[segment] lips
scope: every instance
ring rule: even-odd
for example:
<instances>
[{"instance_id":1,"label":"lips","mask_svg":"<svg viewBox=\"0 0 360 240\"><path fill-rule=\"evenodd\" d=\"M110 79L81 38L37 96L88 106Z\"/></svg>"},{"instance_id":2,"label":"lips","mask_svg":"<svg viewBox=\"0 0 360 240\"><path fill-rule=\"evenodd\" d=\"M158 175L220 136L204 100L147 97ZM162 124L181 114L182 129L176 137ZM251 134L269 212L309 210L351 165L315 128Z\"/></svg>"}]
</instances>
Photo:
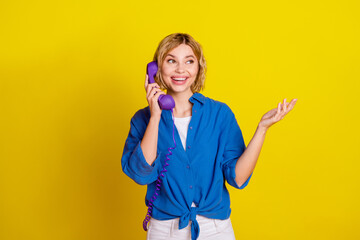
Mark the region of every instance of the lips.
<instances>
[{"instance_id":1,"label":"lips","mask_svg":"<svg viewBox=\"0 0 360 240\"><path fill-rule=\"evenodd\" d=\"M181 85L185 84L187 79L188 79L188 77L178 76L175 76L171 77L173 83L177 85Z\"/></svg>"},{"instance_id":2,"label":"lips","mask_svg":"<svg viewBox=\"0 0 360 240\"><path fill-rule=\"evenodd\" d=\"M189 77L183 76L172 76L171 78L176 81L186 81L188 78Z\"/></svg>"}]
</instances>

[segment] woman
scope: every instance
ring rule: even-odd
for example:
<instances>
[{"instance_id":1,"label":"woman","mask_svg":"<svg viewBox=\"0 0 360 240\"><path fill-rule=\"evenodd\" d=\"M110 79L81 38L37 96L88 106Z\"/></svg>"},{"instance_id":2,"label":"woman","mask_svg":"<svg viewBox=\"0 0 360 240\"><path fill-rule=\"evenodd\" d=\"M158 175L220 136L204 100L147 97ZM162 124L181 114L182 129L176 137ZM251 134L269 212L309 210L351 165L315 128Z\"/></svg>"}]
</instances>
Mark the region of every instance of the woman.
<instances>
[{"instance_id":1,"label":"woman","mask_svg":"<svg viewBox=\"0 0 360 240\"><path fill-rule=\"evenodd\" d=\"M189 34L175 33L164 38L160 43L156 51L154 58L159 67L154 83L148 84L148 74L145 80L145 87L148 106L136 112L131 121L130 131L126 141L122 158L122 167L124 172L138 184L147 185L146 204L149 208L148 219L151 217L148 228L147 239L235 239L230 217L230 197L225 185L224 179L234 188L242 189L248 184L254 169L268 128L280 120L295 106L296 98L289 103L284 99L283 103L268 112L263 116L251 141L246 147L234 114L226 104L204 96L198 91L203 90L206 70L206 63L201 46ZM161 110L158 103L159 96L165 93L161 90L166 88L167 94L172 96L176 105L172 111ZM151 199L157 190L159 195L152 203ZM157 181L162 172L164 165L166 170L161 179Z\"/></svg>"}]
</instances>

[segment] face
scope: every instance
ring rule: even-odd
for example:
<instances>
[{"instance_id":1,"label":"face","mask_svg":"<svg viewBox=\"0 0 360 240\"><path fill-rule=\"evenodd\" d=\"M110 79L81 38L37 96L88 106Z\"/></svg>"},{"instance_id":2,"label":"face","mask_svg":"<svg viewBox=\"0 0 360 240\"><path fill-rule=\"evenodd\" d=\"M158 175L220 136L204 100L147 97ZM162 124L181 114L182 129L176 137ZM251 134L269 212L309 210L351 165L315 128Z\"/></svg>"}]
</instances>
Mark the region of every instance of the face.
<instances>
[{"instance_id":1,"label":"face","mask_svg":"<svg viewBox=\"0 0 360 240\"><path fill-rule=\"evenodd\" d=\"M178 93L183 92L187 92L192 93L190 87L194 82L196 78L197 74L199 70L198 61L191 47L185 44L181 44L175 48L170 51L166 56L163 63L161 71L162 75L164 81L168 87L168 92Z\"/></svg>"}]
</instances>

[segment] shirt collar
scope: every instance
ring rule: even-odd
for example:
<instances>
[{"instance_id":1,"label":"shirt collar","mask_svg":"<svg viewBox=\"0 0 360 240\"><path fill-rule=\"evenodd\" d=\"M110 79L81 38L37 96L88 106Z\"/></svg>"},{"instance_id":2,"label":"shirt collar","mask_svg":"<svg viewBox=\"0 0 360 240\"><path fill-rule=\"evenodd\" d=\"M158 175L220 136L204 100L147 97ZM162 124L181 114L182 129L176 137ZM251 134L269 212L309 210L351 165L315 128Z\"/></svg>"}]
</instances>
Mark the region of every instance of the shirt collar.
<instances>
[{"instance_id":1,"label":"shirt collar","mask_svg":"<svg viewBox=\"0 0 360 240\"><path fill-rule=\"evenodd\" d=\"M193 103L195 102L195 100L199 102L200 103L202 104L200 105L204 105L206 98L205 96L200 93L197 92L193 94L189 99L190 102ZM171 120L172 122L172 112L170 111L162 111L162 116L164 116L167 120Z\"/></svg>"},{"instance_id":2,"label":"shirt collar","mask_svg":"<svg viewBox=\"0 0 360 240\"><path fill-rule=\"evenodd\" d=\"M193 101L194 99L198 101L202 104L206 103L205 102L205 96L198 92L196 92L190 97L189 101L193 103L195 101Z\"/></svg>"}]
</instances>

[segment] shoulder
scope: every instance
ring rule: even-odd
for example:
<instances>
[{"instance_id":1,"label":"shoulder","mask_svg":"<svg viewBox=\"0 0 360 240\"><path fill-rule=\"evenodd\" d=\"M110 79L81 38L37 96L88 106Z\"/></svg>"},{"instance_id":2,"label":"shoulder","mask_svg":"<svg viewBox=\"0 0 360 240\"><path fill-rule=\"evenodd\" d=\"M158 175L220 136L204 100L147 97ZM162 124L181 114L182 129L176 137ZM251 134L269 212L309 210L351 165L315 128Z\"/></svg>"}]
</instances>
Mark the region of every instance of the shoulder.
<instances>
[{"instance_id":1,"label":"shoulder","mask_svg":"<svg viewBox=\"0 0 360 240\"><path fill-rule=\"evenodd\" d=\"M141 109L137 110L131 119L131 122L134 124L147 124L148 120L149 121L151 114L150 116L150 111L149 106L147 106Z\"/></svg>"},{"instance_id":2,"label":"shoulder","mask_svg":"<svg viewBox=\"0 0 360 240\"><path fill-rule=\"evenodd\" d=\"M140 136L142 136L144 133L147 127L150 117L150 111L149 106L148 106L141 109L137 110L130 120L130 131L134 134Z\"/></svg>"},{"instance_id":3,"label":"shoulder","mask_svg":"<svg viewBox=\"0 0 360 240\"><path fill-rule=\"evenodd\" d=\"M205 105L207 105L209 109L215 110L214 111L219 113L225 117L231 116L235 115L229 106L229 105L224 102L218 100L212 99L214 98L206 97L204 96Z\"/></svg>"}]
</instances>

